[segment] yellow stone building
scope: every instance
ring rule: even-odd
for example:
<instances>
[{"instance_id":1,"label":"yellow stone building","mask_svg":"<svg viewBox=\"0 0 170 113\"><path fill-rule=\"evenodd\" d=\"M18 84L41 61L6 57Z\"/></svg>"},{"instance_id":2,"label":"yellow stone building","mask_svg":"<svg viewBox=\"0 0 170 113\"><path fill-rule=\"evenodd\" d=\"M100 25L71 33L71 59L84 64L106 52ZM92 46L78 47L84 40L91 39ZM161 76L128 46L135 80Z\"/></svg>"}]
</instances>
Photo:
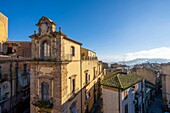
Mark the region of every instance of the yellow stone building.
<instances>
[{"instance_id":1,"label":"yellow stone building","mask_svg":"<svg viewBox=\"0 0 170 113\"><path fill-rule=\"evenodd\" d=\"M8 18L0 12L0 52L4 51L3 50L3 43L7 41L8 37Z\"/></svg>"},{"instance_id":2,"label":"yellow stone building","mask_svg":"<svg viewBox=\"0 0 170 113\"><path fill-rule=\"evenodd\" d=\"M94 104L100 96L101 94L100 80L101 80L103 74L102 71L102 63L96 58L96 53L90 50L83 48L81 43L71 39L67 37L67 35L62 32L60 27L58 32L56 29L56 25L53 21L48 18L43 16L36 25L38 26L38 33L34 32L34 34L30 36L32 45L31 54L32 52L32 59L35 59L31 63L31 67L30 71L31 75L30 91L30 108L31 106L30 113L37 113L39 112L44 113L88 113L92 109Z\"/></svg>"}]
</instances>

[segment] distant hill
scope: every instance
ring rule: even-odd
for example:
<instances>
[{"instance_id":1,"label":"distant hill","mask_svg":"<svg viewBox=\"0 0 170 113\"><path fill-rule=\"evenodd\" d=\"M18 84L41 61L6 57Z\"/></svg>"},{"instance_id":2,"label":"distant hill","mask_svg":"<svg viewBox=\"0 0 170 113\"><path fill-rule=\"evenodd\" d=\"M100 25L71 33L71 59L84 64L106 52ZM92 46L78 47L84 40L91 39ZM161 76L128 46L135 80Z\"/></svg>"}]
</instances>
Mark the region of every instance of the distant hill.
<instances>
[{"instance_id":1,"label":"distant hill","mask_svg":"<svg viewBox=\"0 0 170 113\"><path fill-rule=\"evenodd\" d=\"M149 63L160 63L158 64L162 63L166 63L170 62L170 59L154 58L150 58L152 59L146 58L137 58L137 59L126 61L122 62L124 61L120 61L116 63L123 64L125 64L131 66L135 65L136 64Z\"/></svg>"}]
</instances>

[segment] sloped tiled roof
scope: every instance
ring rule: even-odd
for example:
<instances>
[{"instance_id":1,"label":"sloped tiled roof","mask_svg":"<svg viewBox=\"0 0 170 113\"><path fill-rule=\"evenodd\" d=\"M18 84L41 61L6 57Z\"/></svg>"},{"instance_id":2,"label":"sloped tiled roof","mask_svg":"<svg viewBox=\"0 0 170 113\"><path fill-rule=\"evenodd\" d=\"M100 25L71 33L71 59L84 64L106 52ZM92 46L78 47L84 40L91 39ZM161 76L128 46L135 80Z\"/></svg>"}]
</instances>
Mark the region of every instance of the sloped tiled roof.
<instances>
[{"instance_id":1,"label":"sloped tiled roof","mask_svg":"<svg viewBox=\"0 0 170 113\"><path fill-rule=\"evenodd\" d=\"M110 75L111 76L103 80L102 85L105 86L112 87L124 90L125 89L126 89L135 84L139 82L144 78L142 77L131 73L125 74L118 74L112 73L114 74Z\"/></svg>"}]
</instances>

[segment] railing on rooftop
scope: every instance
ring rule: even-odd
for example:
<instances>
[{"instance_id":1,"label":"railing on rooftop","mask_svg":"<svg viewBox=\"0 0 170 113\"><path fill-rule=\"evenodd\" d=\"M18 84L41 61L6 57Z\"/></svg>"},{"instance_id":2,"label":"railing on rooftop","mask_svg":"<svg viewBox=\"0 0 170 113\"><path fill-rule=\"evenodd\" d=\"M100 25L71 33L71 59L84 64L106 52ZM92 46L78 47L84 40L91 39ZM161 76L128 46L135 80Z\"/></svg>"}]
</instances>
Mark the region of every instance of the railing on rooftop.
<instances>
[{"instance_id":1,"label":"railing on rooftop","mask_svg":"<svg viewBox=\"0 0 170 113\"><path fill-rule=\"evenodd\" d=\"M81 59L84 60L97 60L99 58L95 57L83 56L81 56Z\"/></svg>"}]
</instances>

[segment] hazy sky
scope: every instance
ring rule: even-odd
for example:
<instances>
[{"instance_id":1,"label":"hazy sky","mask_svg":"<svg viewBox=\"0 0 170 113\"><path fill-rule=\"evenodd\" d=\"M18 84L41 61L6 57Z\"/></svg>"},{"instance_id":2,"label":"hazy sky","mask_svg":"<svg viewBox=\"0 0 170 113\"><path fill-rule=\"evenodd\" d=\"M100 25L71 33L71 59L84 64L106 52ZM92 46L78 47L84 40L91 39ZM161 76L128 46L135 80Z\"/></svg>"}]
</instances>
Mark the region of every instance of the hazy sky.
<instances>
[{"instance_id":1,"label":"hazy sky","mask_svg":"<svg viewBox=\"0 0 170 113\"><path fill-rule=\"evenodd\" d=\"M67 34L67 36L84 44L82 46L95 51L101 60L107 61L120 60L124 59L127 60L135 58L145 57L150 58L170 58L168 51L170 55L170 0L26 0L0 0L0 12L7 16L9 20L9 40L21 40L26 41L31 40L27 37L31 35L37 28L35 25L42 16L47 16L56 23L58 27L62 27L63 32Z\"/></svg>"}]
</instances>

